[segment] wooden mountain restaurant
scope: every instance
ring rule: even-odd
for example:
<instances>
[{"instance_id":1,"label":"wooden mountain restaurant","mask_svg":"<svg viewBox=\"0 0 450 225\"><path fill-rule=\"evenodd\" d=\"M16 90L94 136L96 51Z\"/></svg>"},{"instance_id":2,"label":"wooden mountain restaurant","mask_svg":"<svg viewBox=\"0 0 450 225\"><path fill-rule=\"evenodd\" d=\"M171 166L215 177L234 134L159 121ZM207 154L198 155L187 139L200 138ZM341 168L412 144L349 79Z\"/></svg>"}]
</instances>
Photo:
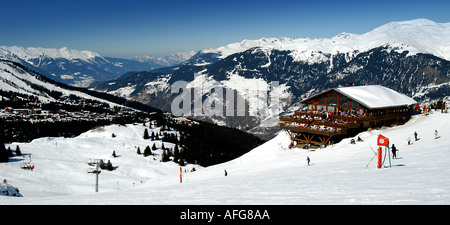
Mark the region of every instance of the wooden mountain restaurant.
<instances>
[{"instance_id":1,"label":"wooden mountain restaurant","mask_svg":"<svg viewBox=\"0 0 450 225\"><path fill-rule=\"evenodd\" d=\"M302 103L307 105L306 109L300 111L296 111L292 116L280 116L280 127L288 132L293 142L299 147L310 146L320 146L325 145L342 140L343 138L350 137L369 128L402 124L408 121L411 117L412 106L418 103L411 98L388 88L378 85L370 85L368 86L355 86L336 88L331 89L311 97L302 101Z\"/></svg>"}]
</instances>

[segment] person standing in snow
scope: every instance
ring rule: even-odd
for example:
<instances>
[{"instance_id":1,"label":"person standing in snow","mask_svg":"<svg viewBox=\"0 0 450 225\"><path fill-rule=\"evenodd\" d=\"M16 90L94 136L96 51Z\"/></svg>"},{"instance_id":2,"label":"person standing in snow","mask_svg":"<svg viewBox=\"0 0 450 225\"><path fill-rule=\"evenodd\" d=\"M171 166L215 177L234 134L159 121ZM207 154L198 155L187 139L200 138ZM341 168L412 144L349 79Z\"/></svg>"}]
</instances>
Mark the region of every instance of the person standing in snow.
<instances>
[{"instance_id":1,"label":"person standing in snow","mask_svg":"<svg viewBox=\"0 0 450 225\"><path fill-rule=\"evenodd\" d=\"M418 135L416 131L414 132L415 140L416 141L418 141L417 135Z\"/></svg>"},{"instance_id":2,"label":"person standing in snow","mask_svg":"<svg viewBox=\"0 0 450 225\"><path fill-rule=\"evenodd\" d=\"M409 146L411 142L411 138L409 136L407 140L408 142L408 144Z\"/></svg>"},{"instance_id":3,"label":"person standing in snow","mask_svg":"<svg viewBox=\"0 0 450 225\"><path fill-rule=\"evenodd\" d=\"M306 160L308 165L309 167L310 165L310 159L308 155Z\"/></svg>"},{"instance_id":4,"label":"person standing in snow","mask_svg":"<svg viewBox=\"0 0 450 225\"><path fill-rule=\"evenodd\" d=\"M229 175L228 174L226 170L224 170L225 176Z\"/></svg>"},{"instance_id":5,"label":"person standing in snow","mask_svg":"<svg viewBox=\"0 0 450 225\"><path fill-rule=\"evenodd\" d=\"M396 153L398 151L394 144L393 143L392 148L393 159L396 159L397 158Z\"/></svg>"},{"instance_id":6,"label":"person standing in snow","mask_svg":"<svg viewBox=\"0 0 450 225\"><path fill-rule=\"evenodd\" d=\"M439 131L435 130L435 139L439 138L438 137L438 132Z\"/></svg>"}]
</instances>

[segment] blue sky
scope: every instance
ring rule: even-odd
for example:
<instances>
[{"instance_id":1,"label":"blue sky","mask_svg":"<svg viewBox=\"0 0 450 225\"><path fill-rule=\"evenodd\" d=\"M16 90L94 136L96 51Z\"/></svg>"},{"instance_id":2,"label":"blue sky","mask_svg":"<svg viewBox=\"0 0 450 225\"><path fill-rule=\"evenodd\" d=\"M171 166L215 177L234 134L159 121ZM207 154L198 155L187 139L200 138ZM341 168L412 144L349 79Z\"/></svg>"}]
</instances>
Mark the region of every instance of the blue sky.
<instances>
[{"instance_id":1,"label":"blue sky","mask_svg":"<svg viewBox=\"0 0 450 225\"><path fill-rule=\"evenodd\" d=\"M425 18L442 23L450 22L450 1L417 1L413 0L403 1L384 0L370 1L341 1L315 0L308 1L264 0L229 0L225 1L209 0L171 1L135 0L0 0L0 45L9 45L57 48L66 47L74 49L95 51L104 56L129 58L143 54L160 56L175 52L218 47L245 39L257 39L265 37L318 38L329 38L344 32L362 34L389 22Z\"/></svg>"}]
</instances>

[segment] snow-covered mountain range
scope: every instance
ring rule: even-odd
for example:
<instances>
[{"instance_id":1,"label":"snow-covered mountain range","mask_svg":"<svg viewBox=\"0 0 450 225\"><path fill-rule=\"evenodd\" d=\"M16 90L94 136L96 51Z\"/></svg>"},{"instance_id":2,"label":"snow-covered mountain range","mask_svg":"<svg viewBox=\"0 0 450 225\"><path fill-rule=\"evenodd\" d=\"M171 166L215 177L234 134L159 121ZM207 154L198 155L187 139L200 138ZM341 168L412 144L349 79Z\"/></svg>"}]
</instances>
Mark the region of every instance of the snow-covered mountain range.
<instances>
[{"instance_id":1,"label":"snow-covered mountain range","mask_svg":"<svg viewBox=\"0 0 450 225\"><path fill-rule=\"evenodd\" d=\"M6 55L15 56L21 59L27 60L31 60L36 58L45 57L54 58L52 59L62 58L70 60L71 59L78 59L86 61L94 59L96 57L101 57L99 54L91 51L86 51L72 50L65 47L61 48L61 49L33 47L23 48L25 47L11 46L9 47L5 46L1 46L0 51L2 51L2 55Z\"/></svg>"},{"instance_id":2,"label":"snow-covered mountain range","mask_svg":"<svg viewBox=\"0 0 450 225\"><path fill-rule=\"evenodd\" d=\"M70 85L85 87L96 81L101 81L113 79L129 71L144 71L162 67L171 66L185 61L196 53L192 52L177 53L162 57L139 56L132 60L118 58L104 57L95 52L89 51L72 50L65 47L59 49L51 48L30 47L6 46L0 46L0 58L6 59L22 63L28 67L38 71L49 78Z\"/></svg>"},{"instance_id":3,"label":"snow-covered mountain range","mask_svg":"<svg viewBox=\"0 0 450 225\"><path fill-rule=\"evenodd\" d=\"M389 23L364 34L342 33L330 39L326 38L315 39L305 38L264 38L256 40L245 40L239 43L233 43L222 47L202 50L203 54L212 53L217 54L218 58L222 59L236 53L242 52L255 47L260 48L270 55L270 50L290 51L294 61L308 62L309 64L320 63L332 59L334 55L345 54L347 62L360 53L382 46L388 46L392 49L398 52L408 51L408 55L414 55L418 53L424 53L431 54L450 61L450 23L439 23L426 19L417 19L415 20Z\"/></svg>"},{"instance_id":4,"label":"snow-covered mountain range","mask_svg":"<svg viewBox=\"0 0 450 225\"><path fill-rule=\"evenodd\" d=\"M127 74L117 79L95 86L97 90L105 91L147 103L170 112L170 104L176 95L170 93L170 88L173 83L180 80L189 82L188 86L194 88L219 86L225 89L231 87L247 98L248 108L258 103L257 98L251 98L254 87L258 83L258 90L270 92L267 88L272 81L278 81L280 85L276 93L282 101L283 111L288 112L298 109L298 102L307 97L330 88L346 86L350 83L357 85L377 84L385 86L415 98L419 101L444 98L450 95L450 23L438 23L425 19L389 23L364 34L355 34L343 33L332 38L313 39L305 38L264 38L257 40L247 40L212 49L206 49L199 52L180 66L132 74ZM262 134L276 126L277 113L263 116L243 117L201 118L225 125L235 127Z\"/></svg>"}]
</instances>

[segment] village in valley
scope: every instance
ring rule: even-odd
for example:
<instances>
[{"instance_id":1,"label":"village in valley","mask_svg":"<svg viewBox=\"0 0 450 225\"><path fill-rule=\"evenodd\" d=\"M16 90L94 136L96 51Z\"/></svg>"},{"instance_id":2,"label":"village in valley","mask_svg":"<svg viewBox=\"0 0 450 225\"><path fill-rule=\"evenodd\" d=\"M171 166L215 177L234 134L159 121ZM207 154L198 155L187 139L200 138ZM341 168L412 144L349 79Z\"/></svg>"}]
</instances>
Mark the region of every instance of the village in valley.
<instances>
[{"instance_id":1,"label":"village in valley","mask_svg":"<svg viewBox=\"0 0 450 225\"><path fill-rule=\"evenodd\" d=\"M122 107L114 108L109 108L109 106L102 105L97 103L92 105L92 107L104 109L102 113L100 110L94 111L85 110L75 111L71 111L63 109L52 109L42 110L42 103L29 103L22 108L18 108L6 107L0 111L0 118L6 121L17 121L24 120L22 121L41 122L52 122L63 121L67 122L74 121L90 121L107 120L111 121L115 118L124 116L125 117L130 117L135 115L136 110L126 108Z\"/></svg>"},{"instance_id":2,"label":"village in valley","mask_svg":"<svg viewBox=\"0 0 450 225\"><path fill-rule=\"evenodd\" d=\"M113 118L122 117L133 116L137 111L133 109L119 106L111 107L110 104L88 99L76 97L75 95L63 96L57 101L42 101L37 97L30 95L2 91L0 102L1 106L0 113L0 118L4 121L19 121L42 122L50 122L63 121L67 122L72 121L90 121L107 120L111 121Z\"/></svg>"}]
</instances>

